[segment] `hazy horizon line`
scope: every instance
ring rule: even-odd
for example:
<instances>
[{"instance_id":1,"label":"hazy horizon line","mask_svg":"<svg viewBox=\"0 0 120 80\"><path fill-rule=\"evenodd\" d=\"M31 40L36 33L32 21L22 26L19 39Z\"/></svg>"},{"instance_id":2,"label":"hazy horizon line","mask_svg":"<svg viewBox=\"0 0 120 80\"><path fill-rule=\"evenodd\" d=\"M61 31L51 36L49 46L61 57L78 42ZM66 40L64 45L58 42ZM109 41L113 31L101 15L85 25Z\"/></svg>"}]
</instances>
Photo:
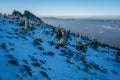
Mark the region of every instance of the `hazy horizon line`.
<instances>
[{"instance_id":1,"label":"hazy horizon line","mask_svg":"<svg viewBox=\"0 0 120 80\"><path fill-rule=\"evenodd\" d=\"M93 19L91 18L96 19L120 19L120 15L103 15L105 16L101 15L102 16L39 16L37 17L42 17L42 18L47 17L51 18L49 17L53 18L66 19L79 19L84 18L82 19L86 18L88 19L89 18Z\"/></svg>"}]
</instances>

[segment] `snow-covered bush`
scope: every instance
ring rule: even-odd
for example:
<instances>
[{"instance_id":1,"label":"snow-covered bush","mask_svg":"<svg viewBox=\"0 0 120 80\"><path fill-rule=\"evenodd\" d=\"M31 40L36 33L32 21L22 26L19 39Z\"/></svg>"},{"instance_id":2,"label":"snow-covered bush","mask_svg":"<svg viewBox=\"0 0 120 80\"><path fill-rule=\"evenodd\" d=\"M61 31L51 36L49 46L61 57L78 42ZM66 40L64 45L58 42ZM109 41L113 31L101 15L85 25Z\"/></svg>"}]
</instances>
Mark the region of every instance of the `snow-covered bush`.
<instances>
[{"instance_id":1,"label":"snow-covered bush","mask_svg":"<svg viewBox=\"0 0 120 80\"><path fill-rule=\"evenodd\" d=\"M119 61L120 63L120 51L117 51L116 54L116 61Z\"/></svg>"},{"instance_id":2,"label":"snow-covered bush","mask_svg":"<svg viewBox=\"0 0 120 80\"><path fill-rule=\"evenodd\" d=\"M82 34L81 33L77 33L77 37L80 38L82 37Z\"/></svg>"},{"instance_id":3,"label":"snow-covered bush","mask_svg":"<svg viewBox=\"0 0 120 80\"><path fill-rule=\"evenodd\" d=\"M77 50L80 50L85 53L87 50L88 43L87 45L87 43L83 44L81 42L77 42L76 46Z\"/></svg>"},{"instance_id":4,"label":"snow-covered bush","mask_svg":"<svg viewBox=\"0 0 120 80\"><path fill-rule=\"evenodd\" d=\"M117 51L116 56L120 56L120 51Z\"/></svg>"},{"instance_id":5,"label":"snow-covered bush","mask_svg":"<svg viewBox=\"0 0 120 80\"><path fill-rule=\"evenodd\" d=\"M26 33L28 29L28 22L26 16L25 18L25 29Z\"/></svg>"},{"instance_id":6,"label":"snow-covered bush","mask_svg":"<svg viewBox=\"0 0 120 80\"><path fill-rule=\"evenodd\" d=\"M34 24L36 24L32 21L30 22L29 23L29 30L33 31L34 30L35 30Z\"/></svg>"},{"instance_id":7,"label":"snow-covered bush","mask_svg":"<svg viewBox=\"0 0 120 80\"><path fill-rule=\"evenodd\" d=\"M55 28L55 33L52 38L51 43L52 46L54 41L54 40L56 37L59 41L56 47L57 48L59 48L59 46L64 45L64 39L63 39L65 36L65 31L62 27L61 29L59 25L58 27Z\"/></svg>"},{"instance_id":8,"label":"snow-covered bush","mask_svg":"<svg viewBox=\"0 0 120 80\"><path fill-rule=\"evenodd\" d=\"M3 18L7 18L8 17L7 14L3 14L3 16L2 14Z\"/></svg>"},{"instance_id":9,"label":"snow-covered bush","mask_svg":"<svg viewBox=\"0 0 120 80\"><path fill-rule=\"evenodd\" d=\"M25 24L25 19L23 17L22 19L19 23L19 25L24 26Z\"/></svg>"},{"instance_id":10,"label":"snow-covered bush","mask_svg":"<svg viewBox=\"0 0 120 80\"><path fill-rule=\"evenodd\" d=\"M99 43L96 39L92 38L91 40L91 44L94 49L97 50L97 48L99 44Z\"/></svg>"},{"instance_id":11,"label":"snow-covered bush","mask_svg":"<svg viewBox=\"0 0 120 80\"><path fill-rule=\"evenodd\" d=\"M60 27L60 24L59 26L55 28L55 31L57 35L56 34L56 38L60 39L60 38L64 36L64 29Z\"/></svg>"},{"instance_id":12,"label":"snow-covered bush","mask_svg":"<svg viewBox=\"0 0 120 80\"><path fill-rule=\"evenodd\" d=\"M65 31L65 34L67 41L70 37L71 31L69 30L67 31Z\"/></svg>"},{"instance_id":13,"label":"snow-covered bush","mask_svg":"<svg viewBox=\"0 0 120 80\"><path fill-rule=\"evenodd\" d=\"M34 47L35 46L40 45L41 40L39 39L35 39L33 42Z\"/></svg>"},{"instance_id":14,"label":"snow-covered bush","mask_svg":"<svg viewBox=\"0 0 120 80\"><path fill-rule=\"evenodd\" d=\"M3 44L1 45L2 49L6 50L6 44L5 43L1 43Z\"/></svg>"},{"instance_id":15,"label":"snow-covered bush","mask_svg":"<svg viewBox=\"0 0 120 80\"><path fill-rule=\"evenodd\" d=\"M42 42L41 33L42 35L43 31L40 31L37 37L37 41L38 39L41 43Z\"/></svg>"},{"instance_id":16,"label":"snow-covered bush","mask_svg":"<svg viewBox=\"0 0 120 80\"><path fill-rule=\"evenodd\" d=\"M63 29L59 29L57 33L57 36L55 36L59 39L64 36L64 30Z\"/></svg>"},{"instance_id":17,"label":"snow-covered bush","mask_svg":"<svg viewBox=\"0 0 120 80\"><path fill-rule=\"evenodd\" d=\"M49 45L53 45L53 42L56 37L56 35L55 33L52 37L51 44Z\"/></svg>"},{"instance_id":18,"label":"snow-covered bush","mask_svg":"<svg viewBox=\"0 0 120 80\"><path fill-rule=\"evenodd\" d=\"M63 38L61 38L58 43L56 47L57 50L60 46L64 46L64 42Z\"/></svg>"},{"instance_id":19,"label":"snow-covered bush","mask_svg":"<svg viewBox=\"0 0 120 80\"><path fill-rule=\"evenodd\" d=\"M0 13L0 18L2 15L2 13Z\"/></svg>"},{"instance_id":20,"label":"snow-covered bush","mask_svg":"<svg viewBox=\"0 0 120 80\"><path fill-rule=\"evenodd\" d=\"M38 20L37 19L36 25L39 26L41 25L40 21Z\"/></svg>"}]
</instances>

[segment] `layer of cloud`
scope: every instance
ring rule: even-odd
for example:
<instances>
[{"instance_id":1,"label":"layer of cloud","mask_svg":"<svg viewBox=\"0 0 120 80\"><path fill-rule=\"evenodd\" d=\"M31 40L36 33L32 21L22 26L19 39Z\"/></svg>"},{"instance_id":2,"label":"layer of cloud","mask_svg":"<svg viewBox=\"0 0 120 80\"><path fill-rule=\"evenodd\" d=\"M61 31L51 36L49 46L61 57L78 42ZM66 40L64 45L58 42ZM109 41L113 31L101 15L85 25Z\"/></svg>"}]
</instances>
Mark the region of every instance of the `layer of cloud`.
<instances>
[{"instance_id":1,"label":"layer of cloud","mask_svg":"<svg viewBox=\"0 0 120 80\"><path fill-rule=\"evenodd\" d=\"M120 28L109 26L110 25L106 25L108 26L104 25L100 27L110 30L118 30Z\"/></svg>"},{"instance_id":2,"label":"layer of cloud","mask_svg":"<svg viewBox=\"0 0 120 80\"><path fill-rule=\"evenodd\" d=\"M101 34L105 32L103 31L99 31L100 32L97 32Z\"/></svg>"}]
</instances>

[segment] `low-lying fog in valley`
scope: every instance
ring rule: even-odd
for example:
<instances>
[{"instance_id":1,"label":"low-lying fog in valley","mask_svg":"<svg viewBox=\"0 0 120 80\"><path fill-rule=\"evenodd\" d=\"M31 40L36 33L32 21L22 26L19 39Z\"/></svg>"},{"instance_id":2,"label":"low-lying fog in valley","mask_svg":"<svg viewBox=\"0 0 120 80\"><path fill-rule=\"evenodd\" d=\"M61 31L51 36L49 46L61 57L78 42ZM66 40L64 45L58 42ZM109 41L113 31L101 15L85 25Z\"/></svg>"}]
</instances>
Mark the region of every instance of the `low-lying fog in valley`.
<instances>
[{"instance_id":1,"label":"low-lying fog in valley","mask_svg":"<svg viewBox=\"0 0 120 80\"><path fill-rule=\"evenodd\" d=\"M93 37L94 38L100 39L99 40L104 42L108 44L111 44L112 46L116 46L120 48L120 34L119 36L120 32L120 20L108 19L66 19L50 18L42 18L43 21L49 24L56 26L61 25L59 26L66 28L64 29L69 29L74 32L80 32L84 35L86 35L91 38Z\"/></svg>"}]
</instances>

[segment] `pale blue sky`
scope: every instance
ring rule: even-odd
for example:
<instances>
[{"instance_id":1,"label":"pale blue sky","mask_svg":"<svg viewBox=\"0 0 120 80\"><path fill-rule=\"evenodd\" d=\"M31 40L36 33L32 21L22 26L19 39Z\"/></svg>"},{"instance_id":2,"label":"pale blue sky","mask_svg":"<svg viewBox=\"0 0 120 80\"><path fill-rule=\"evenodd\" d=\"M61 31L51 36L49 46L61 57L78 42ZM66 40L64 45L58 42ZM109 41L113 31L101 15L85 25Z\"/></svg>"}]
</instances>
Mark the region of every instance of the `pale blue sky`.
<instances>
[{"instance_id":1,"label":"pale blue sky","mask_svg":"<svg viewBox=\"0 0 120 80\"><path fill-rule=\"evenodd\" d=\"M14 9L22 12L25 10L29 10L30 11L37 15L42 16L107 16L105 15L110 16L120 16L120 0L0 0L0 12L7 13L11 13Z\"/></svg>"}]
</instances>

